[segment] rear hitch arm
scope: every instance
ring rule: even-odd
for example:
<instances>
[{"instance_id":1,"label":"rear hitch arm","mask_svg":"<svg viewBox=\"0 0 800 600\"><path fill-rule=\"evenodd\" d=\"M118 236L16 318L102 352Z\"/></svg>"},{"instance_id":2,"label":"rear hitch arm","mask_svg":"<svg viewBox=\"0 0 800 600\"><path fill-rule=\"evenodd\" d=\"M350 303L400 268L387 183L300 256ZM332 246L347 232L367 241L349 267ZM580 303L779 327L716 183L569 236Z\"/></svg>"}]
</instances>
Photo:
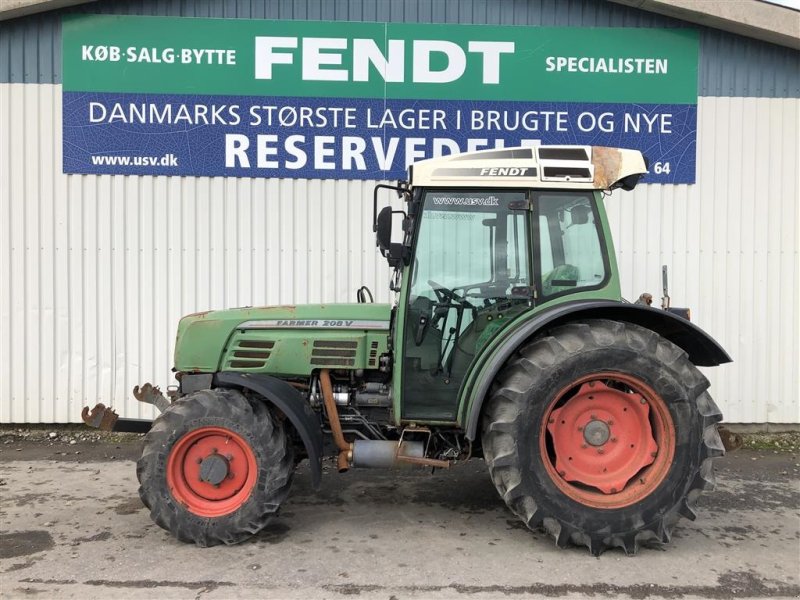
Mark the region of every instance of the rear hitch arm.
<instances>
[{"instance_id":1,"label":"rear hitch arm","mask_svg":"<svg viewBox=\"0 0 800 600\"><path fill-rule=\"evenodd\" d=\"M130 419L126 418L120 419L114 408L108 407L99 402L91 411L87 405L82 410L81 417L85 424L91 427L106 431L138 433L145 433L149 431L152 425L152 420L146 419ZM134 386L133 394L137 401L153 405L162 413L171 404L158 387L145 382L144 386Z\"/></svg>"},{"instance_id":2,"label":"rear hitch arm","mask_svg":"<svg viewBox=\"0 0 800 600\"><path fill-rule=\"evenodd\" d=\"M152 421L147 419L120 419L114 409L106 406L99 402L91 411L87 405L82 410L81 416L85 424L91 427L106 431L138 433L147 433L150 429L152 425Z\"/></svg>"},{"instance_id":3,"label":"rear hitch arm","mask_svg":"<svg viewBox=\"0 0 800 600\"><path fill-rule=\"evenodd\" d=\"M158 386L154 386L150 383L146 383L141 386L136 385L133 390L133 396L140 402L150 404L158 408L159 412L164 412L170 404L170 400L165 397Z\"/></svg>"}]
</instances>

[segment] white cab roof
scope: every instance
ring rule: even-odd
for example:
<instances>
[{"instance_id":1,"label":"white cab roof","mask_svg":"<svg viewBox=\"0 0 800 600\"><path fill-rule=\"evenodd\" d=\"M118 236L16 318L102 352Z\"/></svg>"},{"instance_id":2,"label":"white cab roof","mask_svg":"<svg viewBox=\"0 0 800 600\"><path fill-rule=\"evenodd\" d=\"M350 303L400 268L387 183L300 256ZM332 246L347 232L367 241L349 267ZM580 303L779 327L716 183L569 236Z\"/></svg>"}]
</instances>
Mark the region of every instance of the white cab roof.
<instances>
[{"instance_id":1,"label":"white cab roof","mask_svg":"<svg viewBox=\"0 0 800 600\"><path fill-rule=\"evenodd\" d=\"M421 161L414 164L411 171L411 184L415 187L425 186L448 187L510 187L608 190L620 187L631 190L640 177L648 172L645 160L640 151L596 146L537 146L486 150L447 156Z\"/></svg>"}]
</instances>

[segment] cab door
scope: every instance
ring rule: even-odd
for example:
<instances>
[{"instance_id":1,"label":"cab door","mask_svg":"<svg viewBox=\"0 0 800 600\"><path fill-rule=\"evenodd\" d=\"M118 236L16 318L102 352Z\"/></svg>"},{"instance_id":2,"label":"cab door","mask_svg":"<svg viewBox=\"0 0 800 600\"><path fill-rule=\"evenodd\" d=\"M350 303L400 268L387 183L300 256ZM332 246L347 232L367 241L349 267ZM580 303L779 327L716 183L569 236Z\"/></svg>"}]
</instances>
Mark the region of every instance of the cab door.
<instances>
[{"instance_id":1,"label":"cab door","mask_svg":"<svg viewBox=\"0 0 800 600\"><path fill-rule=\"evenodd\" d=\"M459 389L473 359L493 336L519 314L532 306L530 194L526 189L424 189L413 248L409 288L405 296L405 318L398 356L402 356L402 421L452 422L456 420Z\"/></svg>"}]
</instances>

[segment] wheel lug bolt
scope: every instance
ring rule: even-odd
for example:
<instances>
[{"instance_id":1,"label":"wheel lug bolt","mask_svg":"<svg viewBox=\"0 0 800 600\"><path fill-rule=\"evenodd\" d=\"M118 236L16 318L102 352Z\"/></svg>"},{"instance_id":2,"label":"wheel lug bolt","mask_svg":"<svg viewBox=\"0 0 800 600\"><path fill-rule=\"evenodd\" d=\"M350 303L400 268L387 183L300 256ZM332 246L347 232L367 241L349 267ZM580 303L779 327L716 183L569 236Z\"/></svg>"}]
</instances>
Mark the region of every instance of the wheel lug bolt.
<instances>
[{"instance_id":1,"label":"wheel lug bolt","mask_svg":"<svg viewBox=\"0 0 800 600\"><path fill-rule=\"evenodd\" d=\"M234 477L234 473L232 472L230 472L227 477L229 478L227 479L233 479Z\"/></svg>"},{"instance_id":2,"label":"wheel lug bolt","mask_svg":"<svg viewBox=\"0 0 800 600\"><path fill-rule=\"evenodd\" d=\"M203 461L203 459L199 457L196 460L196 462L197 464L201 464Z\"/></svg>"},{"instance_id":3,"label":"wheel lug bolt","mask_svg":"<svg viewBox=\"0 0 800 600\"><path fill-rule=\"evenodd\" d=\"M582 443L581 448L585 449L589 446L587 444L583 444Z\"/></svg>"},{"instance_id":4,"label":"wheel lug bolt","mask_svg":"<svg viewBox=\"0 0 800 600\"><path fill-rule=\"evenodd\" d=\"M609 420L607 424L609 427L614 425L614 421L613 420Z\"/></svg>"},{"instance_id":5,"label":"wheel lug bolt","mask_svg":"<svg viewBox=\"0 0 800 600\"><path fill-rule=\"evenodd\" d=\"M564 470L560 470L559 472L558 470L558 474L563 477L565 476L565 472Z\"/></svg>"},{"instance_id":6,"label":"wheel lug bolt","mask_svg":"<svg viewBox=\"0 0 800 600\"><path fill-rule=\"evenodd\" d=\"M609 439L611 440L609 441L613 442L617 442L617 438L615 437L613 437Z\"/></svg>"},{"instance_id":7,"label":"wheel lug bolt","mask_svg":"<svg viewBox=\"0 0 800 600\"><path fill-rule=\"evenodd\" d=\"M595 419L596 421L596 417L593 413L590 417L590 420L594 421Z\"/></svg>"},{"instance_id":8,"label":"wheel lug bolt","mask_svg":"<svg viewBox=\"0 0 800 600\"><path fill-rule=\"evenodd\" d=\"M580 432L583 431L583 427L582 426L578 426L577 430Z\"/></svg>"},{"instance_id":9,"label":"wheel lug bolt","mask_svg":"<svg viewBox=\"0 0 800 600\"><path fill-rule=\"evenodd\" d=\"M233 456L230 454L226 454L225 457L228 461L232 461L233 460Z\"/></svg>"},{"instance_id":10,"label":"wheel lug bolt","mask_svg":"<svg viewBox=\"0 0 800 600\"><path fill-rule=\"evenodd\" d=\"M604 450L602 449L598 449L597 452L599 454L604 454Z\"/></svg>"},{"instance_id":11,"label":"wheel lug bolt","mask_svg":"<svg viewBox=\"0 0 800 600\"><path fill-rule=\"evenodd\" d=\"M551 424L554 423L554 419L552 418L551 418L547 421Z\"/></svg>"},{"instance_id":12,"label":"wheel lug bolt","mask_svg":"<svg viewBox=\"0 0 800 600\"><path fill-rule=\"evenodd\" d=\"M218 449L216 448L212 448L212 452L213 454L217 454L218 453Z\"/></svg>"},{"instance_id":13,"label":"wheel lug bolt","mask_svg":"<svg viewBox=\"0 0 800 600\"><path fill-rule=\"evenodd\" d=\"M616 493L617 491L617 489L612 487L611 489L611 493Z\"/></svg>"},{"instance_id":14,"label":"wheel lug bolt","mask_svg":"<svg viewBox=\"0 0 800 600\"><path fill-rule=\"evenodd\" d=\"M593 381L588 383L589 387L593 387L595 386L595 382Z\"/></svg>"},{"instance_id":15,"label":"wheel lug bolt","mask_svg":"<svg viewBox=\"0 0 800 600\"><path fill-rule=\"evenodd\" d=\"M646 400L643 398L641 398L640 401L641 404L646 404Z\"/></svg>"}]
</instances>

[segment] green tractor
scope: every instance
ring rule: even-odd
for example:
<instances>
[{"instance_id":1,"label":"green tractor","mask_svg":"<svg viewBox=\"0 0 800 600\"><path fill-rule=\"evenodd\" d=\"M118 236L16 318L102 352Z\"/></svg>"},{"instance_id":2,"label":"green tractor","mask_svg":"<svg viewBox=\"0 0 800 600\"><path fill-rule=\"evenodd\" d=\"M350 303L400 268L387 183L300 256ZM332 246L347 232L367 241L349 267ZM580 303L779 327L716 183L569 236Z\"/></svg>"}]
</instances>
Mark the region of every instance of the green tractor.
<instances>
[{"instance_id":1,"label":"green tractor","mask_svg":"<svg viewBox=\"0 0 800 600\"><path fill-rule=\"evenodd\" d=\"M546 146L482 151L427 160L412 165L407 182L375 187L374 226L379 250L393 269L394 304L375 304L367 288L358 290L358 303L230 309L184 316L178 327L174 369L179 386L166 398L150 385L134 391L138 398L163 409L146 435L137 468L141 498L155 522L181 540L203 546L238 543L264 528L287 496L297 464L307 458L314 488L321 484L323 458L333 456L339 469L416 465L440 468L483 456L496 489L511 510L531 529L544 528L560 546L585 545L595 555L615 546L632 555L640 546L667 543L679 517L695 518L693 506L701 491L713 485L712 459L724 453L716 425L722 415L707 391L709 383L697 368L731 361L724 349L688 320L688 310L649 307L649 294L632 304L624 300L602 196L617 188L631 191L647 170L647 161L638 151L600 147ZM377 207L384 188L402 197L404 210Z\"/></svg>"}]
</instances>

